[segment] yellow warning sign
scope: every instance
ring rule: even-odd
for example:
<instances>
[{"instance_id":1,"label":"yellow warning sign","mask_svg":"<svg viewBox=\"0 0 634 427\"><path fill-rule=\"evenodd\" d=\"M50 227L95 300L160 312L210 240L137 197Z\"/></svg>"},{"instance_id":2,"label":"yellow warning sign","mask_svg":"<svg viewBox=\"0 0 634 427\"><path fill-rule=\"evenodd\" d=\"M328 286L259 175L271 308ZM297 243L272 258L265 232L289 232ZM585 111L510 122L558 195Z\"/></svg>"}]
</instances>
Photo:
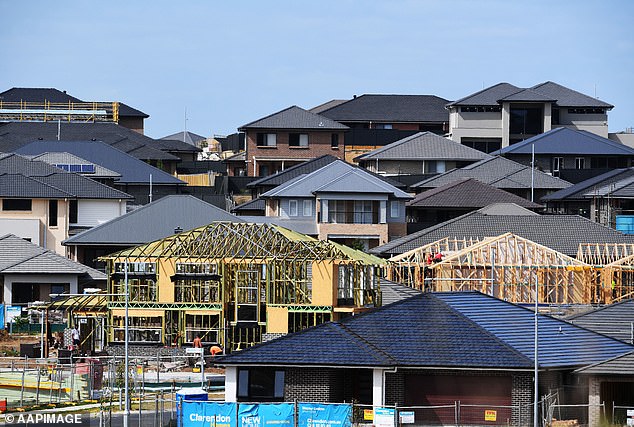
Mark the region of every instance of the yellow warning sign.
<instances>
[{"instance_id":1,"label":"yellow warning sign","mask_svg":"<svg viewBox=\"0 0 634 427\"><path fill-rule=\"evenodd\" d=\"M368 421L368 420L370 421L374 419L374 413L373 409L364 409L364 420Z\"/></svg>"},{"instance_id":2,"label":"yellow warning sign","mask_svg":"<svg viewBox=\"0 0 634 427\"><path fill-rule=\"evenodd\" d=\"M484 416L485 421L497 421L497 411L495 410L485 410L485 418Z\"/></svg>"}]
</instances>

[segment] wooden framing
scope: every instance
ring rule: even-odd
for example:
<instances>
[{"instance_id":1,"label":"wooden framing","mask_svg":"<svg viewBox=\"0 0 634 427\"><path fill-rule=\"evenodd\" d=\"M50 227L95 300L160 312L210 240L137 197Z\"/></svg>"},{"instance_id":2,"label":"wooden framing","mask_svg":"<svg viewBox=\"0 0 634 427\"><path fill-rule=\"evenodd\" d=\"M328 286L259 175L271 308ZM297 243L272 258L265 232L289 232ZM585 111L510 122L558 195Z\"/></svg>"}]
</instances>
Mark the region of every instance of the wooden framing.
<instances>
[{"instance_id":1,"label":"wooden framing","mask_svg":"<svg viewBox=\"0 0 634 427\"><path fill-rule=\"evenodd\" d=\"M576 258L584 263L596 266L601 266L609 264L629 256L634 255L634 244L630 243L582 243L579 246Z\"/></svg>"},{"instance_id":2,"label":"wooden framing","mask_svg":"<svg viewBox=\"0 0 634 427\"><path fill-rule=\"evenodd\" d=\"M590 303L594 297L591 284L596 282L596 274L592 266L539 244L511 233L507 233L494 237L489 237L470 245L465 241L463 249L452 253L443 253L442 261L432 263L420 262L421 256L412 259L413 251L407 256L400 255L391 259L388 268L388 278L397 279L407 277L402 283L427 291L452 291L475 290L515 303L530 303L535 301L535 289L538 288L538 299L540 303L563 304L573 304ZM419 253L429 251L430 247L438 248L437 241L420 249Z\"/></svg>"}]
</instances>

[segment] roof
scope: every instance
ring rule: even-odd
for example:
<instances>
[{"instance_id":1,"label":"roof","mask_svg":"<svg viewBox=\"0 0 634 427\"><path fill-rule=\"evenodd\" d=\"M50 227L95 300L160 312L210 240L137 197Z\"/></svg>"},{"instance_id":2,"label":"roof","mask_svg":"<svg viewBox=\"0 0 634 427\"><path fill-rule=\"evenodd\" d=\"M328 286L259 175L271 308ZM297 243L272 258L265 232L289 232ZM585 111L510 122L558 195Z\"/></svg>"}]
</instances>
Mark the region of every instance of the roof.
<instances>
[{"instance_id":1,"label":"roof","mask_svg":"<svg viewBox=\"0 0 634 427\"><path fill-rule=\"evenodd\" d=\"M321 112L321 115L340 122L393 122L438 123L448 122L450 116L444 107L449 101L434 95L407 95L385 94L365 94Z\"/></svg>"},{"instance_id":2,"label":"roof","mask_svg":"<svg viewBox=\"0 0 634 427\"><path fill-rule=\"evenodd\" d=\"M33 102L41 102L48 101L53 103L74 102L87 102L67 94L66 91L61 91L54 88L17 88L15 87L4 92L0 93L0 99L6 102L18 102L22 101ZM131 107L123 103L119 102L119 116L130 117L138 117L147 118L150 116L141 111Z\"/></svg>"},{"instance_id":3,"label":"roof","mask_svg":"<svg viewBox=\"0 0 634 427\"><path fill-rule=\"evenodd\" d=\"M42 274L44 275L59 274L89 275L93 280L106 280L105 274L79 263L66 258L16 236L11 234L8 234L0 237L0 274Z\"/></svg>"},{"instance_id":4,"label":"roof","mask_svg":"<svg viewBox=\"0 0 634 427\"><path fill-rule=\"evenodd\" d=\"M132 196L86 177L75 173L70 173L44 162L32 160L17 154L3 154L0 158L0 197L59 199L65 198L80 199L131 199Z\"/></svg>"},{"instance_id":5,"label":"roof","mask_svg":"<svg viewBox=\"0 0 634 427\"><path fill-rule=\"evenodd\" d=\"M415 367L530 370L533 366L534 313L530 310L477 292L423 293L369 312L334 322L330 322L276 339L218 359L218 363L225 365L312 365L336 367L362 366L367 367ZM541 368L558 368L583 366L630 352L634 347L554 318L539 314L539 364ZM326 351L315 351L315 343L324 343Z\"/></svg>"},{"instance_id":6,"label":"roof","mask_svg":"<svg viewBox=\"0 0 634 427\"><path fill-rule=\"evenodd\" d=\"M205 225L213 221L222 221L241 222L241 219L195 197L190 195L168 195L132 211L66 239L62 244L67 245L113 245L130 246L142 244L163 238L174 234L177 227L185 231Z\"/></svg>"},{"instance_id":7,"label":"roof","mask_svg":"<svg viewBox=\"0 0 634 427\"><path fill-rule=\"evenodd\" d=\"M246 222L260 224L272 224L280 226L298 233L304 234L310 236L316 236L319 234L317 224L314 220L297 220L278 217L260 216L240 215L237 217Z\"/></svg>"},{"instance_id":8,"label":"roof","mask_svg":"<svg viewBox=\"0 0 634 427\"><path fill-rule=\"evenodd\" d=\"M611 109L612 105L565 87L553 82L548 81L529 88L520 88L507 83L500 83L487 88L450 103L446 106L495 106L504 101L517 102L555 102L558 107L595 107Z\"/></svg>"},{"instance_id":9,"label":"roof","mask_svg":"<svg viewBox=\"0 0 634 427\"><path fill-rule=\"evenodd\" d=\"M337 159L317 170L307 174L299 176L264 193L260 197L313 197L318 193L347 193L386 194L389 198L410 199L410 195L389 184L364 170Z\"/></svg>"},{"instance_id":10,"label":"roof","mask_svg":"<svg viewBox=\"0 0 634 427\"><path fill-rule=\"evenodd\" d=\"M156 185L167 184L178 185L184 182L167 173L144 162L112 146L99 141L70 141L66 140L54 141L35 141L17 149L16 153L27 155L35 155L54 152L67 152L114 171L121 175L117 182L122 184L147 183L152 175L152 183Z\"/></svg>"},{"instance_id":11,"label":"roof","mask_svg":"<svg viewBox=\"0 0 634 427\"><path fill-rule=\"evenodd\" d=\"M541 205L529 201L521 197L508 192L480 182L472 178L463 178L455 181L446 185L422 192L415 196L413 200L407 202L407 206L417 208L442 208L446 207L459 208L480 208L495 203L513 203L520 206L531 209L539 209Z\"/></svg>"},{"instance_id":12,"label":"roof","mask_svg":"<svg viewBox=\"0 0 634 427\"><path fill-rule=\"evenodd\" d=\"M386 262L381 258L328 241L323 241L275 224L216 221L204 226L200 227L132 248L102 258L109 259L121 257L188 257L195 256L199 258L236 258L241 260L254 259L286 259L291 256L294 260L342 260L360 263L366 265L381 265Z\"/></svg>"},{"instance_id":13,"label":"roof","mask_svg":"<svg viewBox=\"0 0 634 427\"><path fill-rule=\"evenodd\" d=\"M575 258L580 243L634 243L634 236L625 235L611 228L602 225L577 215L518 215L498 214L494 212L486 213L486 208L466 214L400 238L370 250L373 254L400 254L447 237L454 238L463 238L476 237L480 238L496 236L509 232Z\"/></svg>"},{"instance_id":14,"label":"roof","mask_svg":"<svg viewBox=\"0 0 634 427\"><path fill-rule=\"evenodd\" d=\"M249 211L256 210L264 212L265 210L265 200L260 198L255 199L251 200L234 207L231 211L234 212Z\"/></svg>"},{"instance_id":15,"label":"roof","mask_svg":"<svg viewBox=\"0 0 634 427\"><path fill-rule=\"evenodd\" d=\"M299 129L322 130L344 130L349 128L328 118L303 109L297 106L292 106L285 109L244 125L239 128L240 131L248 129Z\"/></svg>"},{"instance_id":16,"label":"roof","mask_svg":"<svg viewBox=\"0 0 634 427\"><path fill-rule=\"evenodd\" d=\"M571 155L580 155L621 156L634 156L634 149L628 146L586 131L573 129L565 127L559 127L503 148L492 153L492 155L501 154L518 154L531 155L533 150L536 155L546 154Z\"/></svg>"},{"instance_id":17,"label":"roof","mask_svg":"<svg viewBox=\"0 0 634 427\"><path fill-rule=\"evenodd\" d=\"M381 277L380 279L381 303L384 306L421 294L422 291L409 286L406 286Z\"/></svg>"},{"instance_id":18,"label":"roof","mask_svg":"<svg viewBox=\"0 0 634 427\"><path fill-rule=\"evenodd\" d=\"M91 165L95 170L84 175L92 178L120 178L121 174L91 162L78 156L65 152L48 152L32 156L25 156L37 161L41 161L61 168L60 165Z\"/></svg>"},{"instance_id":19,"label":"roof","mask_svg":"<svg viewBox=\"0 0 634 427\"><path fill-rule=\"evenodd\" d=\"M313 112L311 113L319 114L323 111L324 111L341 104L348 101L347 99L334 99L329 101L328 101L319 105L309 109L308 111Z\"/></svg>"},{"instance_id":20,"label":"roof","mask_svg":"<svg viewBox=\"0 0 634 427\"><path fill-rule=\"evenodd\" d=\"M386 160L404 160L408 161L421 160L457 160L476 161L491 157L487 154L430 132L420 132L359 156L354 159L355 161Z\"/></svg>"},{"instance_id":21,"label":"roof","mask_svg":"<svg viewBox=\"0 0 634 427\"><path fill-rule=\"evenodd\" d=\"M634 352L631 352L624 355L614 357L606 361L599 362L586 367L575 370L575 373L592 375L626 375L630 376L634 375Z\"/></svg>"},{"instance_id":22,"label":"roof","mask_svg":"<svg viewBox=\"0 0 634 427\"><path fill-rule=\"evenodd\" d=\"M542 201L546 201L582 199L589 193L594 193L594 189L596 189L616 183L624 179L628 179L634 176L634 168L629 168L625 169L614 169L602 174L570 186L566 188L542 197Z\"/></svg>"},{"instance_id":23,"label":"roof","mask_svg":"<svg viewBox=\"0 0 634 427\"><path fill-rule=\"evenodd\" d=\"M487 158L462 168L457 168L424 180L411 186L411 188L433 188L442 186L461 178L473 178L479 181L497 188L506 189L531 189L531 178L534 177L534 189L547 189L552 190L570 187L570 183L559 178L554 177L538 170L535 170L533 175L530 167L499 156Z\"/></svg>"},{"instance_id":24,"label":"roof","mask_svg":"<svg viewBox=\"0 0 634 427\"><path fill-rule=\"evenodd\" d=\"M197 146L200 141L208 139L206 137L187 131L183 131L162 137L160 140L177 140L192 145Z\"/></svg>"},{"instance_id":25,"label":"roof","mask_svg":"<svg viewBox=\"0 0 634 427\"><path fill-rule=\"evenodd\" d=\"M634 339L632 329L634 322L634 300L628 300L602 307L568 317L568 320L572 323L617 339L627 343L634 344Z\"/></svg>"},{"instance_id":26,"label":"roof","mask_svg":"<svg viewBox=\"0 0 634 427\"><path fill-rule=\"evenodd\" d=\"M101 122L97 123L84 123L72 122L72 123L59 123L60 139L66 141L101 141L115 148L141 160L179 161L180 158L161 149L156 140L114 123ZM12 152L25 145L38 140L52 141L58 139L58 123L22 122L11 122L9 123L0 123L0 151L7 152ZM195 147L188 146L193 151L197 151Z\"/></svg>"},{"instance_id":27,"label":"roof","mask_svg":"<svg viewBox=\"0 0 634 427\"><path fill-rule=\"evenodd\" d=\"M338 159L337 157L330 155L323 155L285 169L272 175L261 178L251 182L247 185L248 188L259 187L275 187L301 175L309 173L319 169L324 166Z\"/></svg>"}]
</instances>

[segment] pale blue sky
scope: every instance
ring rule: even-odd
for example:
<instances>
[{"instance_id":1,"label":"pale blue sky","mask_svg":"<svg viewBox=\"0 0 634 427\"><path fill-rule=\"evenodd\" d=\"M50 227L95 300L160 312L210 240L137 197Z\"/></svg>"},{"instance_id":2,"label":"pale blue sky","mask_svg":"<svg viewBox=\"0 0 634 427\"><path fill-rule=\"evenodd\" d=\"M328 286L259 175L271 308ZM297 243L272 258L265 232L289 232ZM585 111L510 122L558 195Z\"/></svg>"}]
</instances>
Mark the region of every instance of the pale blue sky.
<instances>
[{"instance_id":1,"label":"pale blue sky","mask_svg":"<svg viewBox=\"0 0 634 427\"><path fill-rule=\"evenodd\" d=\"M366 93L431 94L454 100L502 81L524 88L550 80L616 105L609 115L610 132L634 126L634 0L436 1L248 1L226 2L198 1L20 1L0 0L0 74L3 90L13 87L55 87L87 101L120 100L151 115L146 122L146 134L158 138L184 129L184 111L187 107L187 129L206 136L233 133L239 126L294 104L307 109L331 99L342 99Z\"/></svg>"}]
</instances>

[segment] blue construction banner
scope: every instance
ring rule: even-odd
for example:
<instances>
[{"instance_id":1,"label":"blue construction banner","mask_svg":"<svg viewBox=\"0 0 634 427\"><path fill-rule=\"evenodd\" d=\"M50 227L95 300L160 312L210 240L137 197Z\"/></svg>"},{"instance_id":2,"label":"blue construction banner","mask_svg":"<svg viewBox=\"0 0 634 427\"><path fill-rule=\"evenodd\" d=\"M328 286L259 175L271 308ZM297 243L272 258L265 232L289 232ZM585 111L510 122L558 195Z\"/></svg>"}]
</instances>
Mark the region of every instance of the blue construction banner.
<instances>
[{"instance_id":1,"label":"blue construction banner","mask_svg":"<svg viewBox=\"0 0 634 427\"><path fill-rule=\"evenodd\" d=\"M294 404L290 403L282 403L278 404L239 404L238 415L238 427L268 427L276 426L287 427L294 427Z\"/></svg>"},{"instance_id":2,"label":"blue construction banner","mask_svg":"<svg viewBox=\"0 0 634 427\"><path fill-rule=\"evenodd\" d=\"M236 418L236 403L223 403L203 401L184 401L182 404L182 427L237 427Z\"/></svg>"},{"instance_id":3,"label":"blue construction banner","mask_svg":"<svg viewBox=\"0 0 634 427\"><path fill-rule=\"evenodd\" d=\"M4 304L0 304L0 330L6 329L5 328L5 308Z\"/></svg>"},{"instance_id":4,"label":"blue construction banner","mask_svg":"<svg viewBox=\"0 0 634 427\"><path fill-rule=\"evenodd\" d=\"M327 404L299 403L298 408L298 427L352 427L352 404Z\"/></svg>"}]
</instances>

